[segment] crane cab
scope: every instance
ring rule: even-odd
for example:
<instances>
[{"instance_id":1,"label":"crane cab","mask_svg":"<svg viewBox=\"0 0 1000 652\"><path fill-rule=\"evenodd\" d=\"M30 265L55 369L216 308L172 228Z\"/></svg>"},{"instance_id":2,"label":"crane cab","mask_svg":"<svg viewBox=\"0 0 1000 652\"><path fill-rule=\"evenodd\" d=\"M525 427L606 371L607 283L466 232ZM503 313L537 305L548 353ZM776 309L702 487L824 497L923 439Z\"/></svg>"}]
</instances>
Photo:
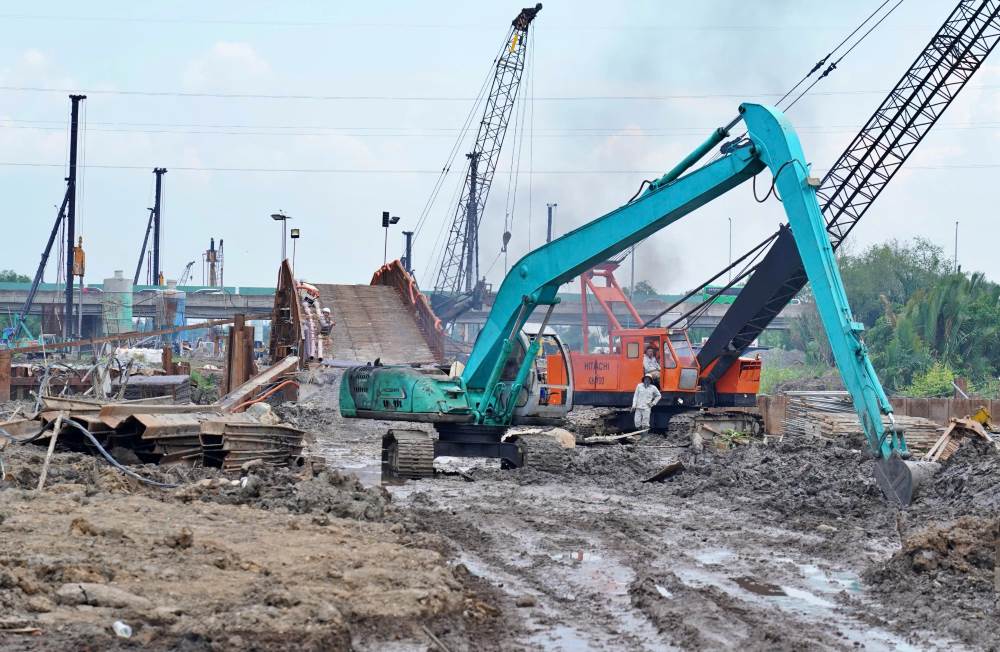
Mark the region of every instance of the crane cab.
<instances>
[{"instance_id":1,"label":"crane cab","mask_svg":"<svg viewBox=\"0 0 1000 652\"><path fill-rule=\"evenodd\" d=\"M715 398L707 396L701 384L702 371L686 329L645 328L641 329L617 329L610 333L608 352L570 352L568 367L561 367L558 358L549 358L548 363L551 382L564 382L566 373L571 374L577 404L610 407L630 407L635 387L640 383L644 373L643 360L646 351L651 348L660 365L659 387L663 396L661 405L682 407L749 406L755 404L760 377L760 361L741 357L716 384Z\"/></svg>"}]
</instances>

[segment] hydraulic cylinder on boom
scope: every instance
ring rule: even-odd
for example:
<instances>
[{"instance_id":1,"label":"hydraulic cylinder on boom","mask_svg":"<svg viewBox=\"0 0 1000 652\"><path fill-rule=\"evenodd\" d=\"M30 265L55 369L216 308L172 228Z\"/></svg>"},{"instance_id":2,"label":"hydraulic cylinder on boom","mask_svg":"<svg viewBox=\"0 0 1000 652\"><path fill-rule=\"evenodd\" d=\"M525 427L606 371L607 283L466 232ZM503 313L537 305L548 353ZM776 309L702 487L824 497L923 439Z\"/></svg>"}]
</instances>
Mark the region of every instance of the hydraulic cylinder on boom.
<instances>
[{"instance_id":1,"label":"hydraulic cylinder on boom","mask_svg":"<svg viewBox=\"0 0 1000 652\"><path fill-rule=\"evenodd\" d=\"M564 416L572 407L572 381L553 384L536 362L547 333L546 326L560 287L586 270L646 238L769 168L782 201L800 257L810 280L827 337L877 463L876 479L887 498L908 504L914 488L913 472L905 460L909 455L903 434L883 426L883 415L891 420L892 408L871 365L861 336L862 326L854 321L816 197L819 180L813 177L797 136L783 114L773 107L743 103L736 119L719 129L674 168L653 182L639 198L523 256L506 276L461 375L447 376L406 367L354 367L344 374L340 391L341 413L346 417L431 423L439 433L437 439L423 431L390 431L383 440L384 460L420 474L432 473L434 456L500 457L509 467L532 462L532 449L505 435L508 425ZM720 158L692 171L697 162L719 146L741 119L747 130L746 137L725 145ZM533 310L542 305L548 309L540 327L527 326Z\"/></svg>"}]
</instances>

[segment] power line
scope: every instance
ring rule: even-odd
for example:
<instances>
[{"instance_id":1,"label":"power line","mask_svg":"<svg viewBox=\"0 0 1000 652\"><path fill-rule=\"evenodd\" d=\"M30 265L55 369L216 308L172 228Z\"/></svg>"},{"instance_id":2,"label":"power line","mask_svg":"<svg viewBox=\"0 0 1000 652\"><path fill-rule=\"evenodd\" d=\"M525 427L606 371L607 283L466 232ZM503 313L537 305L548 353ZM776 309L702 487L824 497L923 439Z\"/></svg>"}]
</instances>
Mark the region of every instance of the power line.
<instances>
[{"instance_id":1,"label":"power line","mask_svg":"<svg viewBox=\"0 0 1000 652\"><path fill-rule=\"evenodd\" d=\"M92 122L103 127L88 127L89 132L110 133L181 134L206 135L264 136L292 137L345 136L361 138L417 137L428 138L451 137L460 130L456 128L420 127L331 127L318 125L288 126L266 125L102 122ZM542 138L623 137L650 138L709 133L712 127L683 127L657 128L646 130L640 127L536 129L535 136ZM0 129L63 131L62 121L10 119L0 117ZM796 131L801 134L831 134L857 131L861 124L830 124L826 125L796 125ZM935 129L952 130L970 130L993 129L1000 127L1000 121L939 124ZM5 122L19 124L1 124Z\"/></svg>"},{"instance_id":2,"label":"power line","mask_svg":"<svg viewBox=\"0 0 1000 652\"><path fill-rule=\"evenodd\" d=\"M378 101L463 102L476 101L475 97L463 96L386 95L319 95L297 94L241 93L136 90L114 89L81 89L2 85L0 91L10 92L69 93L83 93L89 95L101 95L236 99L335 101ZM694 99L766 97L782 97L784 93L772 92L746 92L740 93L728 92L724 93L705 93L642 95L564 95L538 96L534 100L549 102L606 101L666 101L684 99ZM810 97L831 96L885 95L888 91L884 89L819 91L810 93ZM969 88L990 89L1000 88L996 84L968 85Z\"/></svg>"},{"instance_id":3,"label":"power line","mask_svg":"<svg viewBox=\"0 0 1000 652\"><path fill-rule=\"evenodd\" d=\"M167 17L90 16L80 15L45 15L12 13L0 15L0 20L12 20L50 22L103 22L114 23L178 25L226 25L260 27L301 28L323 27L415 30L419 29L442 30L494 30L496 25L481 23L403 23L362 21L358 22L323 20L244 20L186 17L173 18ZM736 24L731 25L667 24L601 24L563 24L555 28L553 32L596 31L619 32L623 31L740 32L789 31L842 30L849 26L821 23L786 25L758 25ZM908 26L896 28L902 31L922 31L924 26Z\"/></svg>"},{"instance_id":4,"label":"power line","mask_svg":"<svg viewBox=\"0 0 1000 652\"><path fill-rule=\"evenodd\" d=\"M435 175L441 172L437 169L368 169L346 168L270 168L248 167L178 166L167 166L172 171L185 172L213 172L335 174L355 175L364 174ZM617 169L564 170L557 169L544 170L521 172L535 176L554 175L576 176L591 175L641 175L661 174L662 170ZM985 162L983 163L924 165L908 165L906 170L959 170L1000 168L1000 163ZM128 170L147 170L152 164L101 164L87 163L87 169ZM53 168L65 167L63 163L0 161L0 167ZM498 173L507 174L509 170L498 170ZM813 168L817 174L825 170Z\"/></svg>"}]
</instances>

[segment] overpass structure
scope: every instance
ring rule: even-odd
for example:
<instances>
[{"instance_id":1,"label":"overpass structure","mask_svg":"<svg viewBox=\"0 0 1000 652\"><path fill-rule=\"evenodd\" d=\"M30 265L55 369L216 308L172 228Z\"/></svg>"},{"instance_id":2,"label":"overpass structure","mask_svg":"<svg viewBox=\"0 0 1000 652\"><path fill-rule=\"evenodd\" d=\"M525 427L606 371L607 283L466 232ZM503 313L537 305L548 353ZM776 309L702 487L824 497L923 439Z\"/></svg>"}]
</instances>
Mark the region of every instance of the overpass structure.
<instances>
[{"instance_id":1,"label":"overpass structure","mask_svg":"<svg viewBox=\"0 0 1000 652\"><path fill-rule=\"evenodd\" d=\"M579 294L561 295L562 300L555 308L550 319L550 325L579 328L582 324L582 312ZM455 323L455 333L461 334L461 339L471 342L488 317L491 306L487 305L480 310L470 310L457 319ZM726 313L730 304L712 303L707 306L701 314L688 320L687 324L689 328L713 329ZM636 308L644 320L654 317L674 302L675 298L668 296L657 296L635 302ZM803 306L799 304L789 304L781 312L766 328L770 331L785 331L790 328L791 320L803 314ZM607 317L597 302L591 296L588 306L588 323L595 327L607 327ZM682 303L660 321L665 325L697 306L697 301ZM636 326L628 312L623 308L614 312L623 326Z\"/></svg>"},{"instance_id":2,"label":"overpass structure","mask_svg":"<svg viewBox=\"0 0 1000 652\"><path fill-rule=\"evenodd\" d=\"M334 320L340 324L338 332L352 323L355 332L341 337L333 348L352 352L361 357L374 357L388 352L376 346L380 331L372 326L380 320L372 318L361 319L358 315L381 314L406 323L413 320L413 316L396 314L386 308L394 305L382 295L376 302L375 293L384 293L385 289L369 289L365 286L320 285L325 301L334 311ZM185 293L185 315L188 320L207 320L231 318L238 314L264 314L272 311L275 289L264 287L241 287L211 288L182 286L177 289ZM86 286L83 296L84 333L94 336L102 332L102 303L106 297L100 285ZM555 309L549 324L554 326L581 327L582 315L579 293L566 293ZM53 284L42 284L29 314L38 316L54 312L61 314L64 299L61 288ZM454 331L461 340L471 343L486 320L491 306L487 305L481 309L468 311L456 319ZM25 283L0 283L0 314L15 314L21 309L30 287ZM133 292L132 312L134 317L155 318L160 288L137 286ZM719 323L729 306L725 304L709 304L702 314L688 322L688 327L711 329ZM637 300L636 307L643 319L655 316L676 299L666 295ZM788 329L792 319L802 314L802 305L790 304L768 325L768 330L783 331ZM592 298L588 306L588 321L594 327L607 327L606 315ZM678 315L692 308L695 304L683 303L676 308ZM629 325L630 316L623 309L619 318L623 325ZM384 357L391 359L402 356L398 350ZM665 324L676 316L672 313L663 319ZM429 332L433 328L425 323L421 328ZM420 338L410 338L412 342L423 344ZM397 292L404 295L409 293L397 287ZM419 359L427 357L421 348ZM367 342L359 345L360 338ZM386 333L397 331L389 328Z\"/></svg>"},{"instance_id":3,"label":"overpass structure","mask_svg":"<svg viewBox=\"0 0 1000 652\"><path fill-rule=\"evenodd\" d=\"M178 290L185 292L186 316L191 319L220 319L232 317L237 314L269 313L273 306L274 288L240 287L214 288L192 287L178 287ZM27 297L30 283L0 283L0 314L18 313ZM61 312L64 299L61 289L54 284L42 284L39 289L29 314L39 316L54 307ZM132 312L134 317L154 317L156 313L158 292L161 288L138 286L133 292ZM100 285L85 286L82 303L84 318L101 316L104 293Z\"/></svg>"}]
</instances>

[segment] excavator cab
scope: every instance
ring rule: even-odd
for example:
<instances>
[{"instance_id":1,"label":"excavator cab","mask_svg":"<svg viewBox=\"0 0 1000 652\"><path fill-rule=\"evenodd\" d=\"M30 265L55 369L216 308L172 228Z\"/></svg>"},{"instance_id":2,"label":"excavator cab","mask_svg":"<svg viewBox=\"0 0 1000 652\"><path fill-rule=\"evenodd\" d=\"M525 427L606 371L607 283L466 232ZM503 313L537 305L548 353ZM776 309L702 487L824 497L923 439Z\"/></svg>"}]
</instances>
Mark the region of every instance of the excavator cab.
<instances>
[{"instance_id":1,"label":"excavator cab","mask_svg":"<svg viewBox=\"0 0 1000 652\"><path fill-rule=\"evenodd\" d=\"M563 369L568 367L569 352L555 331L547 327L539 334L540 327L535 324L526 324L501 376L501 381L513 381L532 339L539 338L541 346L534 363L534 367L519 395L513 417L513 424L533 424L554 422L564 417L573 407L572 375L568 378L561 374L550 375L550 361L561 361Z\"/></svg>"}]
</instances>

